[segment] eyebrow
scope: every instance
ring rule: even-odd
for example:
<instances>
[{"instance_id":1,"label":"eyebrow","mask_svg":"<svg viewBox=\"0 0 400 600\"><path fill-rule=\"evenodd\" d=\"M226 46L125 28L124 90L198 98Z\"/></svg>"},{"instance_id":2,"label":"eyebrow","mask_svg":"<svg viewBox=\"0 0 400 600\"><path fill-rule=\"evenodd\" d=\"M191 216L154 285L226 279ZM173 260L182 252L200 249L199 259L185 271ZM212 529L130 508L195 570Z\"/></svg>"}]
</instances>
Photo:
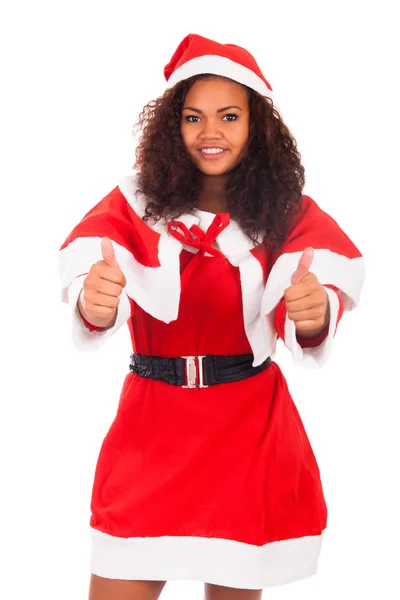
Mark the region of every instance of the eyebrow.
<instances>
[{"instance_id":1,"label":"eyebrow","mask_svg":"<svg viewBox=\"0 0 400 600\"><path fill-rule=\"evenodd\" d=\"M231 105L217 110L216 112L219 113L225 111L229 109L235 108L241 110L242 110L239 106ZM187 106L182 109L183 110L191 110L200 114L202 114L202 111L193 107Z\"/></svg>"}]
</instances>

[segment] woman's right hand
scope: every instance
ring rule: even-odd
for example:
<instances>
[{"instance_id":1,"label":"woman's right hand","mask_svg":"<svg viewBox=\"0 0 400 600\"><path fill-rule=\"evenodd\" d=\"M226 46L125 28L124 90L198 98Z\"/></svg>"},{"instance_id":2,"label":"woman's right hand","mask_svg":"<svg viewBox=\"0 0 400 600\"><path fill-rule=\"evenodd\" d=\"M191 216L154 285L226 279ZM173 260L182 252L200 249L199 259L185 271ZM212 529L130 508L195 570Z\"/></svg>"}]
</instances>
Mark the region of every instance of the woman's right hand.
<instances>
[{"instance_id":1,"label":"woman's right hand","mask_svg":"<svg viewBox=\"0 0 400 600\"><path fill-rule=\"evenodd\" d=\"M104 237L101 242L101 247L103 259L93 264L84 282L78 303L78 308L88 322L98 327L105 328L111 327L115 322L120 301L119 297L126 284L126 279L116 260L112 243L109 238Z\"/></svg>"}]
</instances>

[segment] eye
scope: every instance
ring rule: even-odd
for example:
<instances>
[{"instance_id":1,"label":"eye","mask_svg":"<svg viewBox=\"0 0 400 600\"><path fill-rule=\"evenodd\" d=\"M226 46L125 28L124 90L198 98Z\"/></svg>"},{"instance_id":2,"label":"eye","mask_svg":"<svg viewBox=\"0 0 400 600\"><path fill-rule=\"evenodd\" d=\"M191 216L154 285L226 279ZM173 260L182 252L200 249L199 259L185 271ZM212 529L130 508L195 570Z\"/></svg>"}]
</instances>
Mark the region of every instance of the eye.
<instances>
[{"instance_id":1,"label":"eye","mask_svg":"<svg viewBox=\"0 0 400 600\"><path fill-rule=\"evenodd\" d=\"M184 117L187 122L194 123L198 122L199 119L200 121L200 117L193 115L189 115ZM237 120L238 116L239 115L232 113L228 113L230 114L226 114L223 118L223 120L232 121L233 121ZM196 120L197 118L197 122Z\"/></svg>"}]
</instances>

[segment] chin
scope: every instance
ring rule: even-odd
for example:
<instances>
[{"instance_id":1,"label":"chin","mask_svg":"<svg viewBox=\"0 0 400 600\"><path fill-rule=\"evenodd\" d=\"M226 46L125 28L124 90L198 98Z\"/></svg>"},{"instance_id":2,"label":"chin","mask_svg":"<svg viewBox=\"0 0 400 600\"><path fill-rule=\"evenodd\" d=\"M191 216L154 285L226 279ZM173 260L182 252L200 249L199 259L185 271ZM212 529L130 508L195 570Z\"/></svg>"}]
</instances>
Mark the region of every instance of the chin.
<instances>
[{"instance_id":1,"label":"chin","mask_svg":"<svg viewBox=\"0 0 400 600\"><path fill-rule=\"evenodd\" d=\"M223 167L222 166L212 165L202 165L196 164L196 166L203 174L211 176L217 176L226 174L233 170L233 168L237 165L231 165Z\"/></svg>"},{"instance_id":2,"label":"chin","mask_svg":"<svg viewBox=\"0 0 400 600\"><path fill-rule=\"evenodd\" d=\"M212 161L208 162L196 160L192 155L192 160L199 171L206 175L213 176L219 176L227 174L237 167L241 160L232 160L232 156L230 161L227 161L223 164L218 165L216 160L215 162Z\"/></svg>"},{"instance_id":3,"label":"chin","mask_svg":"<svg viewBox=\"0 0 400 600\"><path fill-rule=\"evenodd\" d=\"M229 169L211 170L212 169L208 170L203 168L199 169L204 175L213 176L220 176L226 174L231 170Z\"/></svg>"}]
</instances>

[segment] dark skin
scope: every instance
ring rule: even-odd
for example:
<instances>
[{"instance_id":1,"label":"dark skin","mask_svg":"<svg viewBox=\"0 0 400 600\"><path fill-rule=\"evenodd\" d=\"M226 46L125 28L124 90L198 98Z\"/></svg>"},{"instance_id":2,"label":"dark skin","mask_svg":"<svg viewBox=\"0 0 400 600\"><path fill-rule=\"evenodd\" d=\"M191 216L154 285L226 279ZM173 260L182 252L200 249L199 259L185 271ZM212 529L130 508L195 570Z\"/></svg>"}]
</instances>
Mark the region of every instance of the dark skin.
<instances>
[{"instance_id":1,"label":"dark skin","mask_svg":"<svg viewBox=\"0 0 400 600\"><path fill-rule=\"evenodd\" d=\"M228 211L224 191L226 176L240 161L245 151L249 133L249 109L247 95L244 88L236 82L217 77L205 80L197 80L187 93L182 111L181 124L180 128L184 143L194 163L203 174L202 186L197 207L208 212L218 213ZM210 159L199 150L208 147L224 149L220 154L215 155Z\"/></svg>"}]
</instances>

